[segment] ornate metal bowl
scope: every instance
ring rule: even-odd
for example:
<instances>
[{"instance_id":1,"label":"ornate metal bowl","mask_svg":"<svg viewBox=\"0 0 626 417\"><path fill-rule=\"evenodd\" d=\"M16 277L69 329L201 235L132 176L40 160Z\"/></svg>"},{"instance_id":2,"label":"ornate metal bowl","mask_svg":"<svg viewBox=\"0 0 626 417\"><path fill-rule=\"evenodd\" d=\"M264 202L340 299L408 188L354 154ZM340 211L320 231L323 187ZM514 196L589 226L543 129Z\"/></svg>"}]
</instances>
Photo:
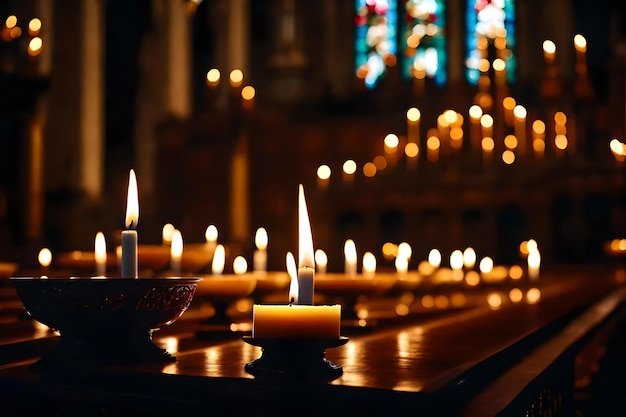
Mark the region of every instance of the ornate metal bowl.
<instances>
[{"instance_id":1,"label":"ornate metal bowl","mask_svg":"<svg viewBox=\"0 0 626 417\"><path fill-rule=\"evenodd\" d=\"M35 319L60 332L61 337L57 346L37 362L36 367L41 369L58 366L75 366L120 363L165 362L175 360L172 355L152 344L152 332L177 320L186 310L192 300L199 278L151 278L147 279L105 278L56 278L14 277L9 280L15 287L27 312Z\"/></svg>"}]
</instances>

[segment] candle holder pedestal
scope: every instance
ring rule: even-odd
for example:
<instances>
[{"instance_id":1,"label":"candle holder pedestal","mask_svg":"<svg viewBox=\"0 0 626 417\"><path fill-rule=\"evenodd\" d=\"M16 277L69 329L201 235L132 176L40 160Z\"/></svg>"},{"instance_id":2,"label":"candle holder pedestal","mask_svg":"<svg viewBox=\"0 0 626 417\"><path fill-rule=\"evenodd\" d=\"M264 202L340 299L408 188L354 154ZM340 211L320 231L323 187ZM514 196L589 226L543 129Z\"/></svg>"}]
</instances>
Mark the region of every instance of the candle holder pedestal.
<instances>
[{"instance_id":1,"label":"candle holder pedestal","mask_svg":"<svg viewBox=\"0 0 626 417\"><path fill-rule=\"evenodd\" d=\"M348 342L349 338L344 336L334 339L296 339L256 338L244 335L243 341L254 346L262 347L262 356L244 366L245 371L257 377L320 380L329 381L337 378L343 374L343 368L339 365L333 363L325 358L325 349L342 346Z\"/></svg>"}]
</instances>

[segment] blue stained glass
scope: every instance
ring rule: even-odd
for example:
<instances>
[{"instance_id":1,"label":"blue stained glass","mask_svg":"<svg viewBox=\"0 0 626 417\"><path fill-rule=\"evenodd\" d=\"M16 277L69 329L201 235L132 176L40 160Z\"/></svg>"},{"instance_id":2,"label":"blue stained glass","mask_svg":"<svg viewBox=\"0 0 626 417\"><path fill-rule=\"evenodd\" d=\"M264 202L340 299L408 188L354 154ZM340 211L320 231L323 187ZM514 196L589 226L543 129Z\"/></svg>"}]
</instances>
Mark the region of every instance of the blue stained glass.
<instances>
[{"instance_id":1,"label":"blue stained glass","mask_svg":"<svg viewBox=\"0 0 626 417\"><path fill-rule=\"evenodd\" d=\"M478 64L481 58L486 58L478 48L478 41L481 37L486 39L491 45L497 37L504 35L506 42L506 49L499 52L506 65L507 80L511 82L515 81L516 65L516 59L514 51L516 45L515 22L515 0L467 0L466 19L466 47L467 51L466 60L466 76L468 81L473 84L477 83L480 75Z\"/></svg>"},{"instance_id":2,"label":"blue stained glass","mask_svg":"<svg viewBox=\"0 0 626 417\"><path fill-rule=\"evenodd\" d=\"M356 0L355 25L356 29L355 40L355 71L358 76L364 78L365 86L372 89L385 74L387 69L387 63L390 59L395 61L396 50L397 20L396 0Z\"/></svg>"},{"instance_id":3,"label":"blue stained glass","mask_svg":"<svg viewBox=\"0 0 626 417\"><path fill-rule=\"evenodd\" d=\"M423 69L427 77L434 79L435 83L439 85L445 84L447 78L446 25L445 4L444 0L407 0L404 7L403 42L404 51L403 70L405 77L409 78L413 77L415 65Z\"/></svg>"}]
</instances>

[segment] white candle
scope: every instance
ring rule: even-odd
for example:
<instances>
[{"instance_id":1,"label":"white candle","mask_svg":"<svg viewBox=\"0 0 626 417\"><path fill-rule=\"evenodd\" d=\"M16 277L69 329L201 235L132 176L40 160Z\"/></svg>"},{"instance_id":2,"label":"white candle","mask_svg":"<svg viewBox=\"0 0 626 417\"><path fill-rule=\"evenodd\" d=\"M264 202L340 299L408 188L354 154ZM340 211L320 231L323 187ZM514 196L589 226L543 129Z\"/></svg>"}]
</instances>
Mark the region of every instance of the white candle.
<instances>
[{"instance_id":1,"label":"white candle","mask_svg":"<svg viewBox=\"0 0 626 417\"><path fill-rule=\"evenodd\" d=\"M170 255L170 269L173 274L177 275L181 273L181 261L183 250L183 240L182 233L177 228L172 234L171 246Z\"/></svg>"},{"instance_id":2,"label":"white candle","mask_svg":"<svg viewBox=\"0 0 626 417\"><path fill-rule=\"evenodd\" d=\"M347 239L344 245L344 270L345 274L350 275L357 275L357 253L355 243L352 239Z\"/></svg>"},{"instance_id":3,"label":"white candle","mask_svg":"<svg viewBox=\"0 0 626 417\"><path fill-rule=\"evenodd\" d=\"M255 243L256 249L253 254L253 267L255 272L265 272L267 268L267 257L268 235L266 229L262 227L257 229L255 236Z\"/></svg>"},{"instance_id":4,"label":"white candle","mask_svg":"<svg viewBox=\"0 0 626 417\"><path fill-rule=\"evenodd\" d=\"M121 278L138 278L137 245L138 238L136 229L138 221L139 211L137 184L134 170L130 170L127 198L127 203L125 223L127 230L122 231L121 238L122 255L121 268Z\"/></svg>"},{"instance_id":5,"label":"white candle","mask_svg":"<svg viewBox=\"0 0 626 417\"><path fill-rule=\"evenodd\" d=\"M106 242L104 234L100 230L96 235L95 239L94 248L95 259L96 267L96 276L105 276L106 274L107 251L106 250Z\"/></svg>"},{"instance_id":6,"label":"white candle","mask_svg":"<svg viewBox=\"0 0 626 417\"><path fill-rule=\"evenodd\" d=\"M299 304L314 305L314 275L315 271L314 254L312 235L308 213L304 193L303 187L300 183L299 190L299 202L298 206L299 228L298 232L299 238L298 284L299 289L298 300Z\"/></svg>"}]
</instances>

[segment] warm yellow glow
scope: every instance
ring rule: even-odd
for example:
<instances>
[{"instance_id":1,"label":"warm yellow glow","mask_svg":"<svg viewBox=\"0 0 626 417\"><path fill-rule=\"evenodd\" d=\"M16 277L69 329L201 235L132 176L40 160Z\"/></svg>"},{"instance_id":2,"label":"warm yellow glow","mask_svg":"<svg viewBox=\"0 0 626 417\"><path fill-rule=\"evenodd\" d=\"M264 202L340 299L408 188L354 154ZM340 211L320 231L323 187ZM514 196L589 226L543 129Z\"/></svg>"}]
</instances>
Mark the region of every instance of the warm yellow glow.
<instances>
[{"instance_id":1,"label":"warm yellow glow","mask_svg":"<svg viewBox=\"0 0 626 417\"><path fill-rule=\"evenodd\" d=\"M49 266L51 266L50 265L52 261L52 254L49 248L42 248L39 252L38 257L38 261L41 266L45 268Z\"/></svg>"},{"instance_id":2,"label":"warm yellow glow","mask_svg":"<svg viewBox=\"0 0 626 417\"><path fill-rule=\"evenodd\" d=\"M214 86L218 85L220 81L221 75L219 70L215 68L213 68L208 71L206 75L206 79L207 85L212 86Z\"/></svg>"},{"instance_id":3,"label":"warm yellow glow","mask_svg":"<svg viewBox=\"0 0 626 417\"><path fill-rule=\"evenodd\" d=\"M541 139L537 139L533 140L533 150L537 153L543 153L545 150L545 141Z\"/></svg>"},{"instance_id":4,"label":"warm yellow glow","mask_svg":"<svg viewBox=\"0 0 626 417\"><path fill-rule=\"evenodd\" d=\"M545 53L550 54L554 54L556 51L556 46L554 42L550 40L545 40L543 43L543 49Z\"/></svg>"},{"instance_id":5,"label":"warm yellow glow","mask_svg":"<svg viewBox=\"0 0 626 417\"><path fill-rule=\"evenodd\" d=\"M506 48L506 37L504 36L498 36L494 41L494 45L496 48L497 49L502 50ZM497 28L500 29L504 29L502 28Z\"/></svg>"},{"instance_id":6,"label":"warm yellow glow","mask_svg":"<svg viewBox=\"0 0 626 417\"><path fill-rule=\"evenodd\" d=\"M522 291L518 288L514 288L509 291L509 297L511 301L515 303L519 303L523 298L524 296Z\"/></svg>"},{"instance_id":7,"label":"warm yellow glow","mask_svg":"<svg viewBox=\"0 0 626 417\"><path fill-rule=\"evenodd\" d=\"M352 265L356 265L357 261L357 254L355 242L351 239L347 239L344 244L344 255L346 263Z\"/></svg>"},{"instance_id":8,"label":"warm yellow glow","mask_svg":"<svg viewBox=\"0 0 626 417\"><path fill-rule=\"evenodd\" d=\"M384 139L384 145L386 150L390 152L392 152L396 150L399 144L399 139L397 135L393 134L387 134Z\"/></svg>"},{"instance_id":9,"label":"warm yellow glow","mask_svg":"<svg viewBox=\"0 0 626 417\"><path fill-rule=\"evenodd\" d=\"M383 256L387 259L393 259L397 256L398 252L398 246L390 242L387 242L383 244L382 249Z\"/></svg>"},{"instance_id":10,"label":"warm yellow glow","mask_svg":"<svg viewBox=\"0 0 626 417\"><path fill-rule=\"evenodd\" d=\"M453 110L449 109L443 113L444 121L449 125L454 124L457 120L457 112Z\"/></svg>"},{"instance_id":11,"label":"warm yellow glow","mask_svg":"<svg viewBox=\"0 0 626 417\"><path fill-rule=\"evenodd\" d=\"M406 42L408 47L414 49L418 47L420 43L420 38L419 36L415 34L411 34L411 35L407 37Z\"/></svg>"},{"instance_id":12,"label":"warm yellow glow","mask_svg":"<svg viewBox=\"0 0 626 417\"><path fill-rule=\"evenodd\" d=\"M243 100L249 101L254 99L256 93L254 87L250 86L246 86L242 89L241 94L241 96Z\"/></svg>"},{"instance_id":13,"label":"warm yellow glow","mask_svg":"<svg viewBox=\"0 0 626 417\"><path fill-rule=\"evenodd\" d=\"M565 125L567 122L567 117L564 112L559 111L555 113L554 118L555 123L558 124Z\"/></svg>"},{"instance_id":14,"label":"warm yellow glow","mask_svg":"<svg viewBox=\"0 0 626 417\"><path fill-rule=\"evenodd\" d=\"M299 188L299 197L298 212L299 226L298 230L299 242L299 254L298 267L301 268L308 267L314 269L315 266L314 261L314 251L312 234L303 186L300 183Z\"/></svg>"},{"instance_id":15,"label":"warm yellow glow","mask_svg":"<svg viewBox=\"0 0 626 417\"><path fill-rule=\"evenodd\" d=\"M399 257L403 257L409 259L412 255L412 249L410 245L407 242L403 242L398 245L397 256Z\"/></svg>"},{"instance_id":16,"label":"warm yellow glow","mask_svg":"<svg viewBox=\"0 0 626 417\"><path fill-rule=\"evenodd\" d=\"M342 168L343 168L343 172L348 175L354 175L357 169L357 165L355 161L353 160L348 160L346 161L345 161Z\"/></svg>"},{"instance_id":17,"label":"warm yellow glow","mask_svg":"<svg viewBox=\"0 0 626 417\"><path fill-rule=\"evenodd\" d=\"M483 115L483 111L481 107L477 105L472 105L469 109L469 115L472 120L476 121L480 120L481 116Z\"/></svg>"},{"instance_id":18,"label":"warm yellow glow","mask_svg":"<svg viewBox=\"0 0 626 417\"><path fill-rule=\"evenodd\" d=\"M363 256L362 263L362 269L364 274L371 274L375 273L376 269L376 258L374 254L370 252L365 252Z\"/></svg>"},{"instance_id":19,"label":"warm yellow glow","mask_svg":"<svg viewBox=\"0 0 626 417\"><path fill-rule=\"evenodd\" d=\"M510 165L514 163L515 159L515 155L513 151L509 150L505 150L502 155L502 159L505 164Z\"/></svg>"},{"instance_id":20,"label":"warm yellow glow","mask_svg":"<svg viewBox=\"0 0 626 417\"><path fill-rule=\"evenodd\" d=\"M434 299L432 295L427 295L424 295L421 300L422 306L425 308L430 308L434 307Z\"/></svg>"},{"instance_id":21,"label":"warm yellow glow","mask_svg":"<svg viewBox=\"0 0 626 417\"><path fill-rule=\"evenodd\" d=\"M9 34L11 38L16 39L20 37L22 33L22 31L20 27L16 26L16 27L11 28Z\"/></svg>"},{"instance_id":22,"label":"warm yellow glow","mask_svg":"<svg viewBox=\"0 0 626 417\"><path fill-rule=\"evenodd\" d=\"M206 242L210 243L214 243L217 242L218 236L219 235L217 227L214 225L209 225L205 231L205 238Z\"/></svg>"},{"instance_id":23,"label":"warm yellow glow","mask_svg":"<svg viewBox=\"0 0 626 417\"><path fill-rule=\"evenodd\" d=\"M545 132L545 124L543 121L539 120L535 120L532 125L532 129L535 134L539 135L543 135Z\"/></svg>"},{"instance_id":24,"label":"warm yellow glow","mask_svg":"<svg viewBox=\"0 0 626 417\"><path fill-rule=\"evenodd\" d=\"M481 142L482 149L485 151L493 151L495 145L494 140L490 137L484 137Z\"/></svg>"},{"instance_id":25,"label":"warm yellow glow","mask_svg":"<svg viewBox=\"0 0 626 417\"><path fill-rule=\"evenodd\" d=\"M486 256L487 257L482 258L479 264L479 269L481 273L485 274L490 273L493 269L493 261L490 257Z\"/></svg>"},{"instance_id":26,"label":"warm yellow glow","mask_svg":"<svg viewBox=\"0 0 626 417\"><path fill-rule=\"evenodd\" d=\"M518 141L515 135L507 135L504 140L504 143L507 149L513 149L517 148L518 144Z\"/></svg>"},{"instance_id":27,"label":"warm yellow glow","mask_svg":"<svg viewBox=\"0 0 626 417\"><path fill-rule=\"evenodd\" d=\"M162 231L162 242L165 244L170 244L172 240L172 238L175 228L171 223L167 223L163 226Z\"/></svg>"},{"instance_id":28,"label":"warm yellow glow","mask_svg":"<svg viewBox=\"0 0 626 417\"><path fill-rule=\"evenodd\" d=\"M366 177L370 178L375 176L377 172L377 170L376 165L372 162L367 162L363 167L363 173Z\"/></svg>"},{"instance_id":29,"label":"warm yellow glow","mask_svg":"<svg viewBox=\"0 0 626 417\"><path fill-rule=\"evenodd\" d=\"M490 64L488 60L486 59L481 59L479 62L478 66L478 70L483 73L487 72L489 70L490 66Z\"/></svg>"},{"instance_id":30,"label":"warm yellow glow","mask_svg":"<svg viewBox=\"0 0 626 417\"><path fill-rule=\"evenodd\" d=\"M626 144L622 143L622 142L615 138L614 138L610 141L609 145L610 149L614 155L619 156L626 156Z\"/></svg>"},{"instance_id":31,"label":"warm yellow glow","mask_svg":"<svg viewBox=\"0 0 626 417\"><path fill-rule=\"evenodd\" d=\"M225 265L225 249L222 244L218 244L215 249L212 262L211 268L214 275L220 275L223 273Z\"/></svg>"},{"instance_id":32,"label":"warm yellow glow","mask_svg":"<svg viewBox=\"0 0 626 417\"><path fill-rule=\"evenodd\" d=\"M133 169L131 169L129 176L129 182L127 196L127 202L125 224L127 229L133 229L137 228L139 213L138 194L136 177Z\"/></svg>"},{"instance_id":33,"label":"warm yellow glow","mask_svg":"<svg viewBox=\"0 0 626 417\"><path fill-rule=\"evenodd\" d=\"M517 265L512 265L509 269L509 277L513 280L517 280L522 278L523 274L523 270L521 266Z\"/></svg>"},{"instance_id":34,"label":"warm yellow glow","mask_svg":"<svg viewBox=\"0 0 626 417\"><path fill-rule=\"evenodd\" d=\"M103 232L99 231L95 237L94 247L95 261L97 265L102 264L106 264L107 258L107 253L106 240Z\"/></svg>"},{"instance_id":35,"label":"warm yellow glow","mask_svg":"<svg viewBox=\"0 0 626 417\"><path fill-rule=\"evenodd\" d=\"M410 311L409 306L408 306L405 304L397 304L395 307L395 313L399 316L404 316L408 315Z\"/></svg>"},{"instance_id":36,"label":"warm yellow glow","mask_svg":"<svg viewBox=\"0 0 626 417\"><path fill-rule=\"evenodd\" d=\"M7 17L5 21L5 26L9 29L13 28L16 26L17 22L17 18L15 15L11 15Z\"/></svg>"},{"instance_id":37,"label":"warm yellow glow","mask_svg":"<svg viewBox=\"0 0 626 417\"><path fill-rule=\"evenodd\" d=\"M172 235L170 255L171 255L171 259L180 261L183 251L183 239L182 234L179 229L175 229Z\"/></svg>"},{"instance_id":38,"label":"warm yellow glow","mask_svg":"<svg viewBox=\"0 0 626 417\"><path fill-rule=\"evenodd\" d=\"M373 162L376 168L381 171L387 168L387 161L385 157L381 155L377 155L373 160Z\"/></svg>"},{"instance_id":39,"label":"warm yellow glow","mask_svg":"<svg viewBox=\"0 0 626 417\"><path fill-rule=\"evenodd\" d=\"M587 48L587 42L584 36L580 34L578 34L574 36L574 43L576 51L585 52Z\"/></svg>"},{"instance_id":40,"label":"warm yellow glow","mask_svg":"<svg viewBox=\"0 0 626 417\"><path fill-rule=\"evenodd\" d=\"M487 49L489 44L488 40L484 37L480 36L482 37L478 37L476 41L476 45L477 49L482 50L483 50Z\"/></svg>"},{"instance_id":41,"label":"warm yellow glow","mask_svg":"<svg viewBox=\"0 0 626 417\"><path fill-rule=\"evenodd\" d=\"M566 136L564 135L556 135L555 138L555 145L558 149L563 150L565 150L567 148L568 144L568 140Z\"/></svg>"},{"instance_id":42,"label":"warm yellow glow","mask_svg":"<svg viewBox=\"0 0 626 417\"><path fill-rule=\"evenodd\" d=\"M526 294L526 302L529 304L535 304L539 302L541 298L541 291L537 288L530 288Z\"/></svg>"},{"instance_id":43,"label":"warm yellow glow","mask_svg":"<svg viewBox=\"0 0 626 417\"><path fill-rule=\"evenodd\" d=\"M487 302L491 309L498 309L501 307L502 303L502 299L499 293L490 293L487 298Z\"/></svg>"},{"instance_id":44,"label":"warm yellow glow","mask_svg":"<svg viewBox=\"0 0 626 417\"><path fill-rule=\"evenodd\" d=\"M34 18L30 20L28 27L29 34L32 36L37 35L41 29L42 25L42 21L38 18Z\"/></svg>"},{"instance_id":45,"label":"warm yellow glow","mask_svg":"<svg viewBox=\"0 0 626 417\"><path fill-rule=\"evenodd\" d=\"M531 250L532 251L538 250L538 245L535 239L530 239L526 242L527 252L528 254Z\"/></svg>"},{"instance_id":46,"label":"warm yellow glow","mask_svg":"<svg viewBox=\"0 0 626 417\"><path fill-rule=\"evenodd\" d=\"M433 150L438 150L440 146L440 141L438 137L434 136L430 136L427 140L427 144L426 145L428 149Z\"/></svg>"},{"instance_id":47,"label":"warm yellow glow","mask_svg":"<svg viewBox=\"0 0 626 417\"><path fill-rule=\"evenodd\" d=\"M419 152L419 148L417 144L418 143L416 143L411 142L406 144L405 149L405 155L409 158L414 158L418 156Z\"/></svg>"},{"instance_id":48,"label":"warm yellow glow","mask_svg":"<svg viewBox=\"0 0 626 417\"><path fill-rule=\"evenodd\" d=\"M328 262L328 258L326 253L321 249L317 249L314 254L315 263L316 263L316 268L325 270L326 267Z\"/></svg>"},{"instance_id":49,"label":"warm yellow glow","mask_svg":"<svg viewBox=\"0 0 626 417\"><path fill-rule=\"evenodd\" d=\"M525 107L521 105L516 105L514 108L513 112L516 119L521 120L525 120L527 116L527 111Z\"/></svg>"},{"instance_id":50,"label":"warm yellow glow","mask_svg":"<svg viewBox=\"0 0 626 417\"><path fill-rule=\"evenodd\" d=\"M480 275L475 271L468 271L465 275L465 281L467 285L472 286L476 286L480 284Z\"/></svg>"},{"instance_id":51,"label":"warm yellow glow","mask_svg":"<svg viewBox=\"0 0 626 417\"><path fill-rule=\"evenodd\" d=\"M265 228L261 227L259 227L256 232L255 235L255 245L257 249L262 250L266 250L268 245L268 234Z\"/></svg>"},{"instance_id":52,"label":"warm yellow glow","mask_svg":"<svg viewBox=\"0 0 626 417\"><path fill-rule=\"evenodd\" d=\"M449 134L452 141L457 143L459 147L462 143L463 135L463 129L460 127L452 127Z\"/></svg>"},{"instance_id":53,"label":"warm yellow glow","mask_svg":"<svg viewBox=\"0 0 626 417\"><path fill-rule=\"evenodd\" d=\"M243 80L243 73L240 69L235 69L230 72L229 78L230 82L230 83L232 87L238 87L242 84Z\"/></svg>"},{"instance_id":54,"label":"warm yellow glow","mask_svg":"<svg viewBox=\"0 0 626 417\"><path fill-rule=\"evenodd\" d=\"M493 118L491 115L487 114L483 114L480 119L481 126L488 129L493 127Z\"/></svg>"},{"instance_id":55,"label":"warm yellow glow","mask_svg":"<svg viewBox=\"0 0 626 417\"><path fill-rule=\"evenodd\" d=\"M28 54L31 56L36 56L40 54L42 49L43 43L41 38L39 37L33 37L29 43L28 48Z\"/></svg>"},{"instance_id":56,"label":"warm yellow glow","mask_svg":"<svg viewBox=\"0 0 626 417\"><path fill-rule=\"evenodd\" d=\"M495 71L497 72L504 71L506 67L505 61L499 58L498 58L494 60L492 65Z\"/></svg>"},{"instance_id":57,"label":"warm yellow glow","mask_svg":"<svg viewBox=\"0 0 626 417\"><path fill-rule=\"evenodd\" d=\"M289 301L297 304L298 300L299 287L298 285L297 268L293 254L291 252L287 252L286 257L286 266L289 277L290 275L289 297Z\"/></svg>"},{"instance_id":58,"label":"warm yellow glow","mask_svg":"<svg viewBox=\"0 0 626 417\"><path fill-rule=\"evenodd\" d=\"M440 264L441 264L442 258L440 251L437 249L433 249L429 252L428 257L428 263L435 268L439 268Z\"/></svg>"},{"instance_id":59,"label":"warm yellow glow","mask_svg":"<svg viewBox=\"0 0 626 417\"><path fill-rule=\"evenodd\" d=\"M444 309L448 307L449 305L449 300L447 296L443 294L440 294L435 297L434 301L435 307L439 308L440 309Z\"/></svg>"},{"instance_id":60,"label":"warm yellow glow","mask_svg":"<svg viewBox=\"0 0 626 417\"><path fill-rule=\"evenodd\" d=\"M459 250L455 250L451 253L450 258L450 267L454 270L459 270L463 268L463 253Z\"/></svg>"},{"instance_id":61,"label":"warm yellow glow","mask_svg":"<svg viewBox=\"0 0 626 417\"><path fill-rule=\"evenodd\" d=\"M420 110L414 107L407 109L407 111L406 116L408 121L411 122L417 122L421 119L421 114Z\"/></svg>"},{"instance_id":62,"label":"warm yellow glow","mask_svg":"<svg viewBox=\"0 0 626 417\"><path fill-rule=\"evenodd\" d=\"M409 259L403 256L399 256L395 258L394 265L398 273L406 273L408 270Z\"/></svg>"},{"instance_id":63,"label":"warm yellow glow","mask_svg":"<svg viewBox=\"0 0 626 417\"><path fill-rule=\"evenodd\" d=\"M626 239L620 239L618 243L618 249L621 251L626 251Z\"/></svg>"},{"instance_id":64,"label":"warm yellow glow","mask_svg":"<svg viewBox=\"0 0 626 417\"><path fill-rule=\"evenodd\" d=\"M248 266L247 263L246 259L242 256L238 255L233 261L233 272L238 275L245 274L247 271Z\"/></svg>"},{"instance_id":65,"label":"warm yellow glow","mask_svg":"<svg viewBox=\"0 0 626 417\"><path fill-rule=\"evenodd\" d=\"M504 109L511 111L516 107L516 100L512 97L508 96L503 99L503 105Z\"/></svg>"},{"instance_id":66,"label":"warm yellow glow","mask_svg":"<svg viewBox=\"0 0 626 417\"><path fill-rule=\"evenodd\" d=\"M475 250L471 247L467 247L463 252L463 264L466 269L471 269L475 266L476 260L477 259Z\"/></svg>"},{"instance_id":67,"label":"warm yellow glow","mask_svg":"<svg viewBox=\"0 0 626 417\"><path fill-rule=\"evenodd\" d=\"M330 178L331 174L331 170L329 166L327 165L320 165L317 170L317 175L320 180L327 180Z\"/></svg>"},{"instance_id":68,"label":"warm yellow glow","mask_svg":"<svg viewBox=\"0 0 626 417\"><path fill-rule=\"evenodd\" d=\"M426 276L431 275L435 270L435 269L429 262L424 260L425 261L421 261L418 265L418 272L423 275Z\"/></svg>"}]
</instances>

